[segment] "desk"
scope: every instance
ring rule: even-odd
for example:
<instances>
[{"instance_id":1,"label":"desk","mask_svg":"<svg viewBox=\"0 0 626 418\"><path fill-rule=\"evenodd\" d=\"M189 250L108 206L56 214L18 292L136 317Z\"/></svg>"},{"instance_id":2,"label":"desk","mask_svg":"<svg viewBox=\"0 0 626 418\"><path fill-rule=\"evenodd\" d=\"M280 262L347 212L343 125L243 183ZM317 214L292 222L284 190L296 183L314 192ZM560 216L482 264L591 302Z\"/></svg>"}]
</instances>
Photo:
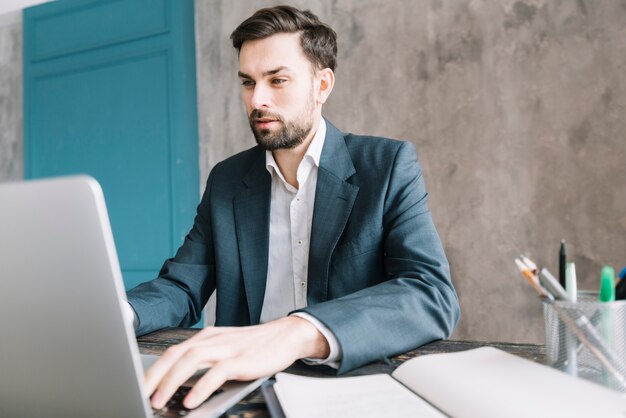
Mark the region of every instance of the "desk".
<instances>
[{"instance_id":1,"label":"desk","mask_svg":"<svg viewBox=\"0 0 626 418\"><path fill-rule=\"evenodd\" d=\"M416 349L392 358L390 364L383 361L372 363L347 373L341 376L353 376L380 373L391 373L395 368L406 360L426 354L456 352L484 346L492 346L527 359L540 363L545 363L545 349L543 345L527 344L496 343L469 341L455 341L448 340L432 342ZM146 354L160 354L169 346L182 342L196 333L198 329L168 329L155 332L138 338L140 352ZM252 393L229 411L225 416L232 417L243 417L252 418L269 416L263 397L259 389ZM336 374L329 367L307 367L297 361L285 371L292 373L309 376L330 376Z\"/></svg>"}]
</instances>

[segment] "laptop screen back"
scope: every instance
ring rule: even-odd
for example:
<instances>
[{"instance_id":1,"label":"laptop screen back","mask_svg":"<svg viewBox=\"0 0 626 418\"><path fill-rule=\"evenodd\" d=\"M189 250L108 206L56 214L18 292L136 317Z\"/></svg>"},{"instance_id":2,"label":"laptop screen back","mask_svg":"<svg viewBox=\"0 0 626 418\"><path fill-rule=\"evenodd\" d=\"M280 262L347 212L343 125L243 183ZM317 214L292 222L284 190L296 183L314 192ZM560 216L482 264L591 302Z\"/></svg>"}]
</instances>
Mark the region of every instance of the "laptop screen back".
<instances>
[{"instance_id":1,"label":"laptop screen back","mask_svg":"<svg viewBox=\"0 0 626 418\"><path fill-rule=\"evenodd\" d=\"M84 176L59 179L0 184L0 417L60 416L143 417L152 415L138 378L142 374L138 351L131 324L124 321L120 299L124 293L119 265L101 188L94 179Z\"/></svg>"}]
</instances>

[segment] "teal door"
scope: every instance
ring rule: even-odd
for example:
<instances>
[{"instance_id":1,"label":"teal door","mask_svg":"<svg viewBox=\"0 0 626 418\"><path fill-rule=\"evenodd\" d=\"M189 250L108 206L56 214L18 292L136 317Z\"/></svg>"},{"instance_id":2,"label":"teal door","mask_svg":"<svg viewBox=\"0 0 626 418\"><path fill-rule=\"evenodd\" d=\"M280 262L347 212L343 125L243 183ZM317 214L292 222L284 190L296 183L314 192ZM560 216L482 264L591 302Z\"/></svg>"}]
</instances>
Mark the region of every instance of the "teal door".
<instances>
[{"instance_id":1,"label":"teal door","mask_svg":"<svg viewBox=\"0 0 626 418\"><path fill-rule=\"evenodd\" d=\"M104 191L125 283L127 289L155 277L164 260L174 254L192 224L199 197L198 150L193 0L63 0L28 9L24 12L24 134L25 177L36 178L83 173L90 174L100 182Z\"/></svg>"}]
</instances>

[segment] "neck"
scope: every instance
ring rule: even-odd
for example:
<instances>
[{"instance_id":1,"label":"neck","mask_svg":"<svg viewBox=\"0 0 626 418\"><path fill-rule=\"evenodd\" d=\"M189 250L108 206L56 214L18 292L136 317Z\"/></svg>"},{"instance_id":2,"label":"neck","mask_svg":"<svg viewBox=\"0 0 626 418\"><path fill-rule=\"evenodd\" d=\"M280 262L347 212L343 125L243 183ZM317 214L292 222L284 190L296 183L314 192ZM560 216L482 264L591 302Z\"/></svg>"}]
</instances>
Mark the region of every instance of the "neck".
<instances>
[{"instance_id":1,"label":"neck","mask_svg":"<svg viewBox=\"0 0 626 418\"><path fill-rule=\"evenodd\" d=\"M319 128L320 120L318 116L313 124L311 130L303 142L294 148L288 149L281 149L273 151L272 152L274 159L285 179L290 185L296 188L300 188L297 179L297 170L308 148Z\"/></svg>"}]
</instances>

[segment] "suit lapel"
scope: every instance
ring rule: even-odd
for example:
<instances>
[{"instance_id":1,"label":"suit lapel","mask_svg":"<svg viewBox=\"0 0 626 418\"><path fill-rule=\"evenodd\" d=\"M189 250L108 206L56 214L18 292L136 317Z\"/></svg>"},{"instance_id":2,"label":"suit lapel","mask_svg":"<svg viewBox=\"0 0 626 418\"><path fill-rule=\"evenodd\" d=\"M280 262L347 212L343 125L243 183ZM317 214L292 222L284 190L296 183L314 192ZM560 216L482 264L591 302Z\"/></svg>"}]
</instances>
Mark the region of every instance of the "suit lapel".
<instances>
[{"instance_id":1,"label":"suit lapel","mask_svg":"<svg viewBox=\"0 0 626 418\"><path fill-rule=\"evenodd\" d=\"M320 160L311 230L311 238L309 251L307 304L319 303L328 299L328 276L331 256L348 220L358 193L359 187L345 181L356 172L341 132L327 121L327 131L325 141Z\"/></svg>"},{"instance_id":2,"label":"suit lapel","mask_svg":"<svg viewBox=\"0 0 626 418\"><path fill-rule=\"evenodd\" d=\"M267 276L269 236L269 219L271 195L271 178L265 167L265 153L259 147L260 155L256 158L251 170L243 179L244 187L234 198L234 211L238 246L243 279L251 324L259 323L264 296Z\"/></svg>"}]
</instances>

